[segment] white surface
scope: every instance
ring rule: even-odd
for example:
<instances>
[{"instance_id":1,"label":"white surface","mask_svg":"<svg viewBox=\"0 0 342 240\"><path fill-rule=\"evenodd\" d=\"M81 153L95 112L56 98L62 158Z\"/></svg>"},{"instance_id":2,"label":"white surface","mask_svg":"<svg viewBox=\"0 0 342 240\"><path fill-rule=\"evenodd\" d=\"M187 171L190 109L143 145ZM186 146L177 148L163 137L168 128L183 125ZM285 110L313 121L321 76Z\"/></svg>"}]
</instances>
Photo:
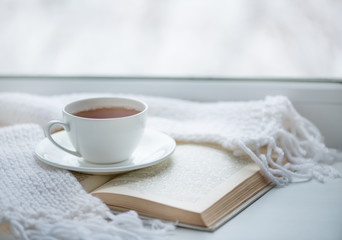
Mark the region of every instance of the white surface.
<instances>
[{"instance_id":1,"label":"white surface","mask_svg":"<svg viewBox=\"0 0 342 240\"><path fill-rule=\"evenodd\" d=\"M2 78L0 82L0 91L20 91L44 94L54 94L69 93L74 91L83 92L97 91L106 92L126 92L161 95L191 99L212 101L219 100L240 100L259 99L266 95L283 94L287 96L293 101L299 112L317 124L322 131L324 136L331 146L337 146L341 148L342 138L341 128L342 116L342 85L335 83L326 83L260 82L249 81L245 82L231 81L206 81L200 80L184 81L150 81L146 80L136 81L90 79L83 81L79 80L45 79L38 80L32 79L10 80ZM212 240L227 239L265 239L338 240L342 239L342 179L328 180L324 183L319 183L315 181L292 184L286 187L273 189L222 227L213 233L209 233L179 228L172 239L188 240L192 239L201 240L208 239ZM342 173L342 163L334 164Z\"/></svg>"},{"instance_id":2,"label":"white surface","mask_svg":"<svg viewBox=\"0 0 342 240\"><path fill-rule=\"evenodd\" d=\"M41 141L36 147L35 151L39 159L45 163L56 167L81 172L95 174L108 174L125 172L150 166L161 162L173 153L176 145L173 139L163 133L150 129L146 129L143 137L139 145L133 154L128 160L114 164L95 164L88 162L83 159L70 154L60 149L54 145L46 138ZM65 131L61 131L52 135L57 142L69 149L73 149L70 141Z\"/></svg>"},{"instance_id":3,"label":"white surface","mask_svg":"<svg viewBox=\"0 0 342 240\"><path fill-rule=\"evenodd\" d=\"M186 229L178 229L174 239L190 239L203 240L208 239L212 240L217 239L232 239L236 240L255 239L268 239L287 240L291 239L310 240L338 240L342 239L342 209L341 205L342 201L342 179L337 179L333 180L327 180L326 183L311 182L292 184L284 188L277 188L273 189L222 227L213 233L199 232ZM342 172L342 162L337 165Z\"/></svg>"}]
</instances>

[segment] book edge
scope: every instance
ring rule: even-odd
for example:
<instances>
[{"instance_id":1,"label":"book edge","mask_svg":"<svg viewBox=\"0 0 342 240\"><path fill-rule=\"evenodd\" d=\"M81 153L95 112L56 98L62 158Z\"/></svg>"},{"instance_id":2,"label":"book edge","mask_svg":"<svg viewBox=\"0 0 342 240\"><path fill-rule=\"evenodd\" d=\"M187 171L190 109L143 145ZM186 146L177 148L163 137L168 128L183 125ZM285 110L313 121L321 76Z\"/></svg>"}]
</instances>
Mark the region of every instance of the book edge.
<instances>
[{"instance_id":1,"label":"book edge","mask_svg":"<svg viewBox=\"0 0 342 240\"><path fill-rule=\"evenodd\" d=\"M160 220L164 222L168 222L174 224L178 227L207 232L213 232L219 228L227 222L236 216L245 209L265 194L271 189L272 189L274 185L273 184L269 184L245 202L238 207L236 208L230 213L210 227L203 227L195 225L176 222L160 219ZM140 218L144 220L149 220L158 219L152 217L144 216L139 214L139 218ZM115 214L121 213L123 212L111 209L111 211Z\"/></svg>"}]
</instances>

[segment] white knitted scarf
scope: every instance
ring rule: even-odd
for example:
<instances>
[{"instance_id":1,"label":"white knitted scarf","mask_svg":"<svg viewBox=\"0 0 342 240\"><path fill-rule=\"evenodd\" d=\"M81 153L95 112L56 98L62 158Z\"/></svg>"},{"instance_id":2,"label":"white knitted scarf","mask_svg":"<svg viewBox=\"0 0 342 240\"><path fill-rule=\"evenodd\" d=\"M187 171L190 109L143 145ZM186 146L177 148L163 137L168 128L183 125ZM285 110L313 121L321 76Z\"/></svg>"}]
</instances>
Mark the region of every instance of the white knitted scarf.
<instances>
[{"instance_id":1,"label":"white knitted scarf","mask_svg":"<svg viewBox=\"0 0 342 240\"><path fill-rule=\"evenodd\" d=\"M88 97L115 96L111 94L77 94L53 96L40 96L18 93L1 93L0 99L0 224L7 224L12 234L21 239L157 239L168 236L174 227L157 221L143 222L132 212L125 214L113 215L101 201L85 192L75 178L68 171L51 167L39 162L34 155L35 145L44 138L42 127L50 120L62 118L62 108L68 102ZM322 181L324 176L339 177L339 173L330 165L341 156L337 151L327 148L324 144L319 130L310 122L298 114L289 100L282 96L267 97L263 100L246 102L226 102L204 103L173 99L134 95L149 104L148 127L163 131L178 140L192 142L208 142L218 144L237 155L249 155L260 167L266 176L279 186L283 186L299 178L307 180L314 178Z\"/></svg>"}]
</instances>

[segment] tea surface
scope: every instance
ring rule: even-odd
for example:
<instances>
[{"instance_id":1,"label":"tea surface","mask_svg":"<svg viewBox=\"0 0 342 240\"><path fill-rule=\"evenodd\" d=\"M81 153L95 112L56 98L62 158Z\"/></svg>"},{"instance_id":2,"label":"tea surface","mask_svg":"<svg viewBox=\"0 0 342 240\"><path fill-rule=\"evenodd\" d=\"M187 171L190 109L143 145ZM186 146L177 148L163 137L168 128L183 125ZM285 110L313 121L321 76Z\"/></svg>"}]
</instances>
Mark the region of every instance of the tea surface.
<instances>
[{"instance_id":1,"label":"tea surface","mask_svg":"<svg viewBox=\"0 0 342 240\"><path fill-rule=\"evenodd\" d=\"M88 118L100 119L113 118L119 118L134 115L140 112L134 109L130 109L122 107L112 107L108 108L102 108L87 110L78 112L73 114L74 115L79 117Z\"/></svg>"}]
</instances>

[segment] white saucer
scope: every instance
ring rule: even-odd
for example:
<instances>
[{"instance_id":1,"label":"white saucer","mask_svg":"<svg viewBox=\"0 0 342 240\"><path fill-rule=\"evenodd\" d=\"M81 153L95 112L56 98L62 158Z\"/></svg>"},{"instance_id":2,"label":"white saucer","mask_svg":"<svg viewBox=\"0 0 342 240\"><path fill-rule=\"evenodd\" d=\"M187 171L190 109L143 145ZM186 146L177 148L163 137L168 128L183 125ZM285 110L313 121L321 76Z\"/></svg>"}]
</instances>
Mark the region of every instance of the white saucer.
<instances>
[{"instance_id":1,"label":"white saucer","mask_svg":"<svg viewBox=\"0 0 342 240\"><path fill-rule=\"evenodd\" d=\"M46 138L41 141L36 147L35 152L38 158L45 163L56 167L79 172L101 175L119 173L138 169L154 165L161 162L171 155L175 149L176 145L175 140L165 134L155 130L149 129L145 129L144 135L139 145L131 157L125 161L113 164L96 164L88 162L83 159L70 154L60 149L53 144ZM65 131L61 131L53 134L53 137L56 141L67 148L74 149Z\"/></svg>"}]
</instances>

